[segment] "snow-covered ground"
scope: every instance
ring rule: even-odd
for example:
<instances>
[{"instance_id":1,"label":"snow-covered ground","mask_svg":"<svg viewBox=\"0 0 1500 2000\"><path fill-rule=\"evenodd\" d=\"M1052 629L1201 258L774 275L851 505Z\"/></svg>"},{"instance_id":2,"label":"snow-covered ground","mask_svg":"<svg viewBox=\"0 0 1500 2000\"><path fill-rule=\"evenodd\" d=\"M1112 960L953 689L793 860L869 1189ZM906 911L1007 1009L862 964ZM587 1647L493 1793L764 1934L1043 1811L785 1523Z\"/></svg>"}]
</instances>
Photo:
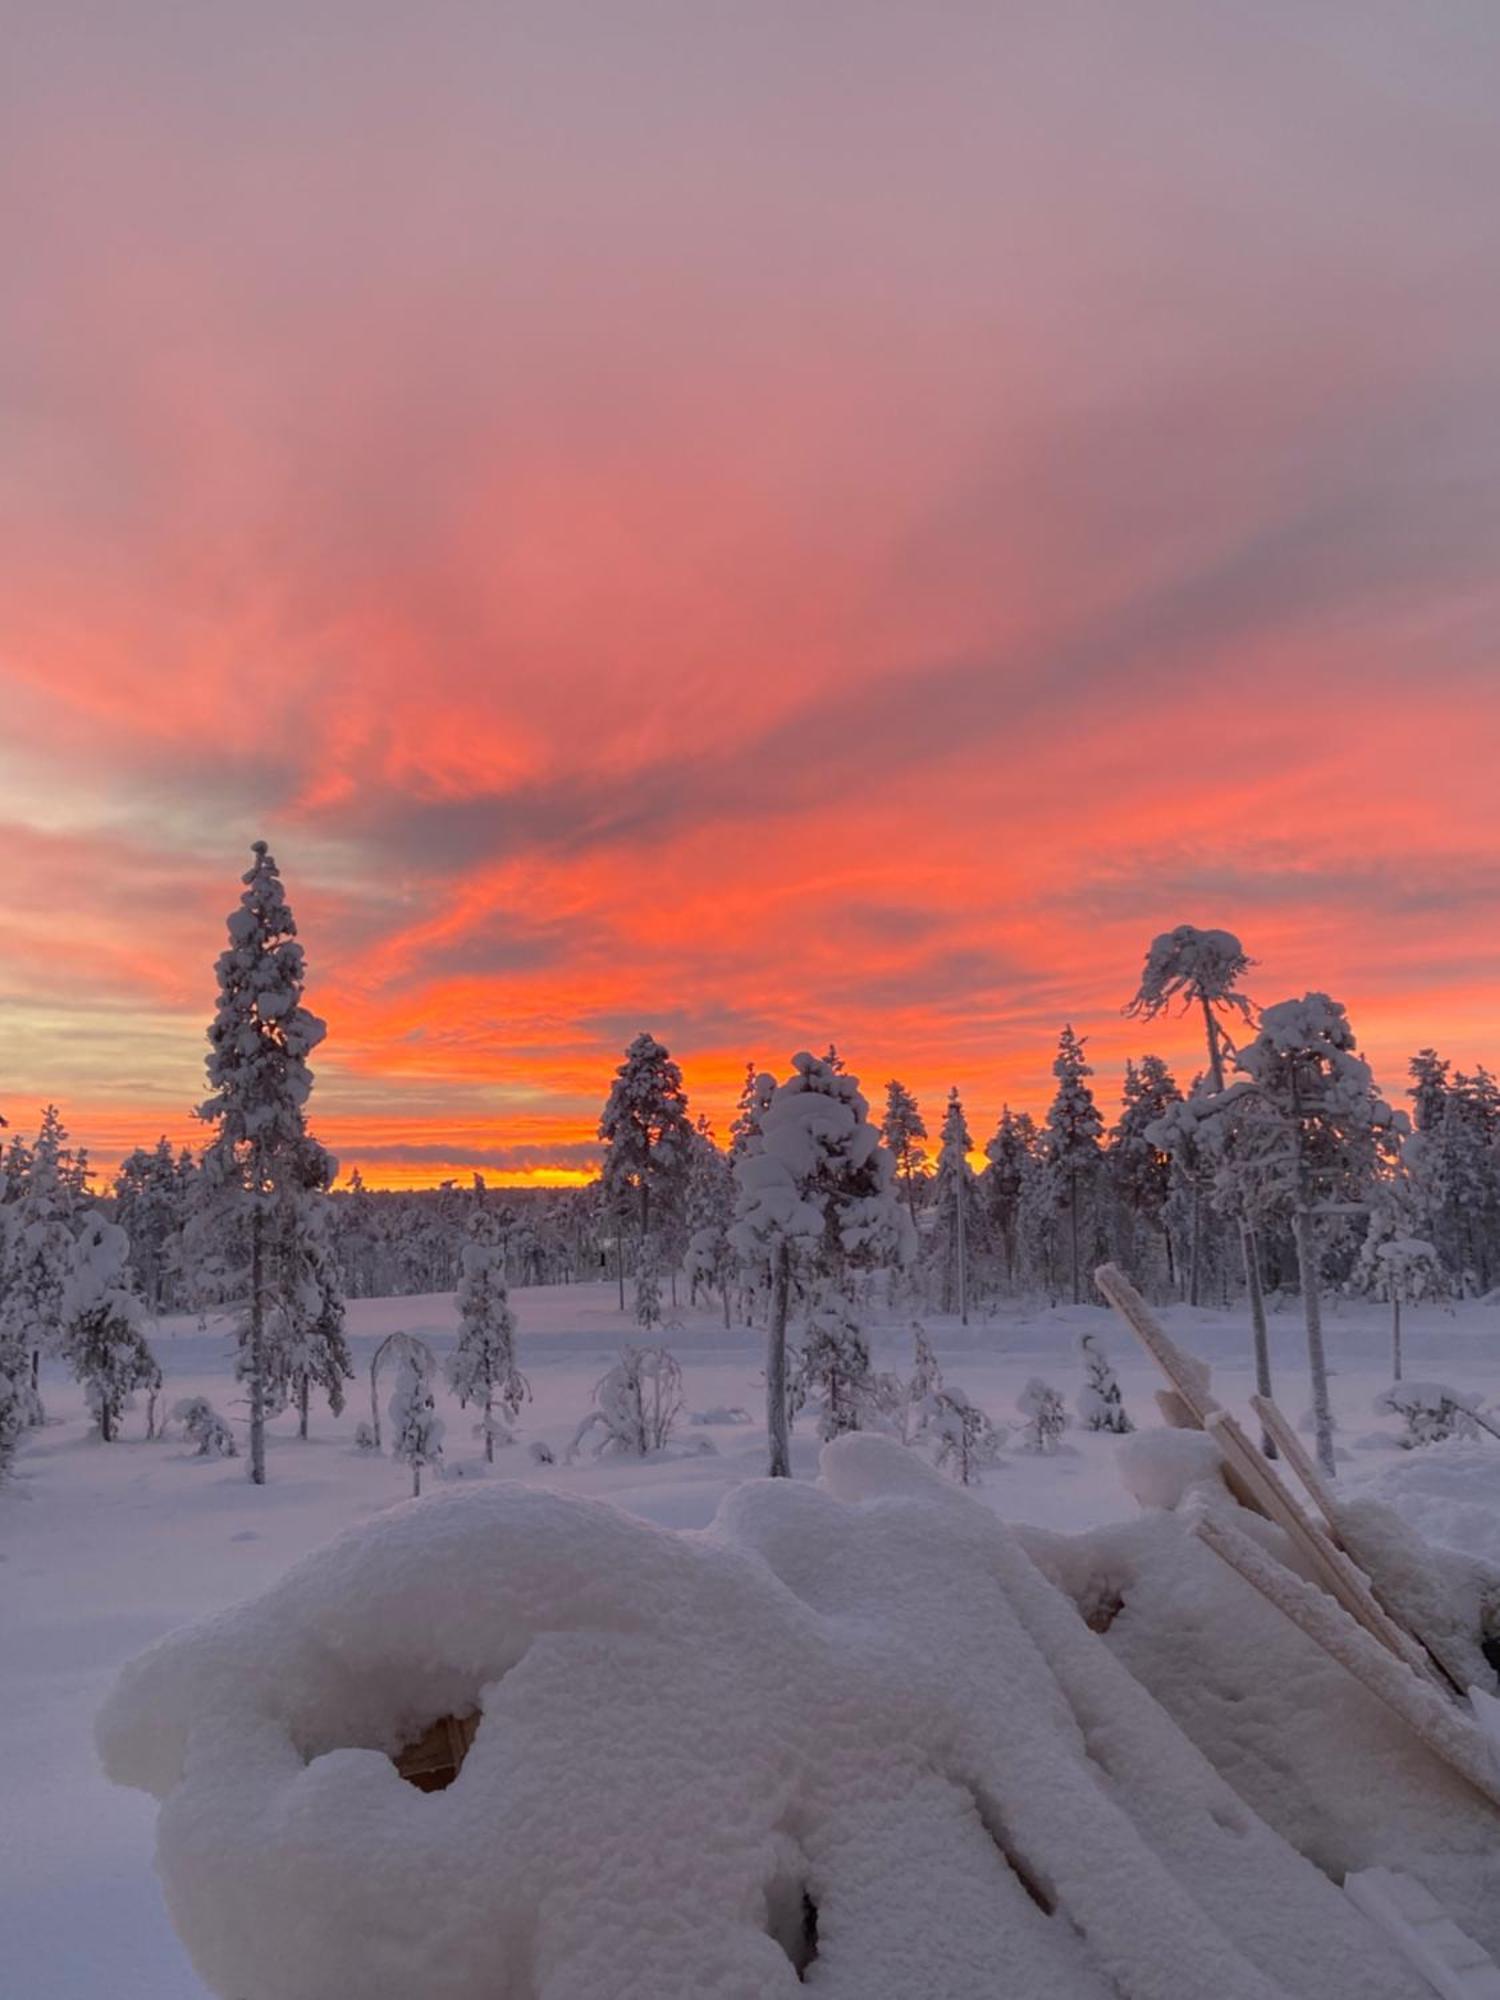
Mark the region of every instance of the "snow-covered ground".
<instances>
[{"instance_id":1,"label":"snow-covered ground","mask_svg":"<svg viewBox=\"0 0 1500 2000\"><path fill-rule=\"evenodd\" d=\"M311 1440L298 1442L291 1417L274 1425L266 1488L250 1487L243 1461L199 1461L179 1439L144 1443L137 1411L122 1442L104 1448L91 1438L78 1391L59 1378L45 1384L51 1423L25 1450L0 1502L0 1928L5 1941L5 1991L20 2000L180 2000L203 1994L170 1927L151 1870L154 1806L144 1795L109 1788L94 1761L91 1721L120 1664L166 1630L265 1589L295 1559L340 1530L407 1497L407 1470L354 1448L354 1424L368 1413L367 1363L380 1337L402 1327L445 1349L455 1325L449 1297L354 1302L349 1322L359 1379L342 1418L315 1411ZM744 1407L749 1425L681 1425L672 1452L653 1462L560 1462L596 1379L634 1329L610 1287L587 1285L516 1292L522 1364L534 1388L516 1446L498 1454L495 1475L607 1498L662 1526L706 1526L727 1490L764 1469L759 1332L723 1329L714 1314L682 1311L667 1336L683 1365L688 1412ZM1370 1414L1376 1392L1387 1383L1385 1314L1376 1307L1332 1308L1328 1336L1346 1485L1393 1501L1426 1535L1500 1564L1500 1442L1398 1451L1395 1421ZM1101 1334L1138 1423L1154 1423L1155 1372L1104 1310L1007 1311L964 1328L946 1319L925 1321L946 1375L998 1420L1016 1423L1015 1397L1040 1373L1075 1400L1083 1380L1075 1344L1082 1329ZM1010 1447L986 1478L981 1498L1008 1519L1068 1532L1135 1515L1113 1463L1117 1440L1073 1430L1059 1455L1038 1459ZM1407 1374L1447 1380L1484 1402L1500 1398L1500 1310L1479 1306L1408 1313ZM225 1333L182 1323L161 1328L156 1347L168 1377L165 1405L194 1392L234 1410ZM1216 1393L1236 1408L1249 1396L1248 1331L1237 1315L1176 1309L1166 1316L1177 1339L1214 1363ZM1297 1418L1308 1402L1295 1308L1273 1320L1279 1400ZM469 1418L444 1396L448 1481L487 1476ZM877 1335L876 1365L904 1370L911 1352L903 1326ZM806 1417L793 1438L796 1472L811 1475L818 1447ZM539 1439L552 1447L560 1463L538 1467L524 1447Z\"/></svg>"}]
</instances>

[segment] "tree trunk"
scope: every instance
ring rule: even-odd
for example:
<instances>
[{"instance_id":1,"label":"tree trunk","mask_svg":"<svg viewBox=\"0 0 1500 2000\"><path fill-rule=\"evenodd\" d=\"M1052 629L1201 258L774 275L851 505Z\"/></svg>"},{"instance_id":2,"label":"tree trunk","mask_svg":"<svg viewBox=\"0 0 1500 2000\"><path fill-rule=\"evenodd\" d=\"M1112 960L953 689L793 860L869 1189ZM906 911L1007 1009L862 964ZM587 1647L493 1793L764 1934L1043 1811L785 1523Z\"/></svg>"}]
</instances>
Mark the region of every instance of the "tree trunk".
<instances>
[{"instance_id":1,"label":"tree trunk","mask_svg":"<svg viewBox=\"0 0 1500 2000\"><path fill-rule=\"evenodd\" d=\"M1070 1196L1069 1200L1070 1222L1070 1251L1072 1304L1077 1305L1081 1303L1079 1224L1078 1205L1078 1177L1076 1172L1070 1175Z\"/></svg>"},{"instance_id":2,"label":"tree trunk","mask_svg":"<svg viewBox=\"0 0 1500 2000\"><path fill-rule=\"evenodd\" d=\"M616 1243L619 1308L623 1313L625 1309L625 1294L623 1256L623 1229L617 1221Z\"/></svg>"},{"instance_id":3,"label":"tree trunk","mask_svg":"<svg viewBox=\"0 0 1500 2000\"><path fill-rule=\"evenodd\" d=\"M724 1326L726 1331L730 1329L731 1323L730 1294L727 1282L721 1289Z\"/></svg>"},{"instance_id":4,"label":"tree trunk","mask_svg":"<svg viewBox=\"0 0 1500 2000\"><path fill-rule=\"evenodd\" d=\"M774 1478L789 1478L791 1474L787 1398L787 1352L786 1333L790 1296L791 1266L790 1246L783 1242L778 1245L774 1259L772 1296L769 1320L766 1369L768 1446L769 1452L768 1475Z\"/></svg>"},{"instance_id":5,"label":"tree trunk","mask_svg":"<svg viewBox=\"0 0 1500 2000\"><path fill-rule=\"evenodd\" d=\"M421 1466L420 1461L413 1461L413 1497L420 1497L421 1491Z\"/></svg>"},{"instance_id":6,"label":"tree trunk","mask_svg":"<svg viewBox=\"0 0 1500 2000\"><path fill-rule=\"evenodd\" d=\"M264 1217L260 1202L260 1174L257 1169L252 1220L252 1244L248 1379L250 1400L249 1442L250 1446L249 1476L253 1484L266 1484L265 1454L264 1333Z\"/></svg>"},{"instance_id":7,"label":"tree trunk","mask_svg":"<svg viewBox=\"0 0 1500 2000\"><path fill-rule=\"evenodd\" d=\"M1259 1264L1259 1248L1256 1232L1248 1222L1241 1221L1240 1236L1252 1322L1255 1368L1258 1394L1267 1399L1273 1395L1269 1352L1268 1331L1263 1288ZM1270 1460L1279 1457L1275 1442L1262 1425L1261 1446L1264 1455Z\"/></svg>"},{"instance_id":8,"label":"tree trunk","mask_svg":"<svg viewBox=\"0 0 1500 2000\"><path fill-rule=\"evenodd\" d=\"M113 1432L110 1406L107 1398L101 1398L100 1407L100 1422L101 1442L106 1443L113 1441Z\"/></svg>"},{"instance_id":9,"label":"tree trunk","mask_svg":"<svg viewBox=\"0 0 1500 2000\"><path fill-rule=\"evenodd\" d=\"M1402 1378L1402 1311L1399 1293L1392 1293L1392 1360L1393 1380L1399 1382Z\"/></svg>"},{"instance_id":10,"label":"tree trunk","mask_svg":"<svg viewBox=\"0 0 1500 2000\"><path fill-rule=\"evenodd\" d=\"M298 1397L299 1419L299 1438L303 1441L308 1440L309 1428L310 1379L305 1375L299 1380Z\"/></svg>"},{"instance_id":11,"label":"tree trunk","mask_svg":"<svg viewBox=\"0 0 1500 2000\"><path fill-rule=\"evenodd\" d=\"M1329 1478L1336 1477L1333 1443L1332 1422L1321 1320L1321 1304L1312 1214L1304 1207L1298 1207L1295 1218L1295 1232L1306 1329L1318 1461Z\"/></svg>"},{"instance_id":12,"label":"tree trunk","mask_svg":"<svg viewBox=\"0 0 1500 2000\"><path fill-rule=\"evenodd\" d=\"M1201 1187L1196 1178L1193 1184L1191 1218L1191 1231L1188 1302L1194 1307L1201 1305L1201 1287L1203 1232L1203 1204Z\"/></svg>"},{"instance_id":13,"label":"tree trunk","mask_svg":"<svg viewBox=\"0 0 1500 2000\"><path fill-rule=\"evenodd\" d=\"M966 1221L966 1190L961 1171L955 1181L956 1199L956 1227L955 1231L958 1269L958 1299L961 1324L968 1325L967 1252Z\"/></svg>"}]
</instances>

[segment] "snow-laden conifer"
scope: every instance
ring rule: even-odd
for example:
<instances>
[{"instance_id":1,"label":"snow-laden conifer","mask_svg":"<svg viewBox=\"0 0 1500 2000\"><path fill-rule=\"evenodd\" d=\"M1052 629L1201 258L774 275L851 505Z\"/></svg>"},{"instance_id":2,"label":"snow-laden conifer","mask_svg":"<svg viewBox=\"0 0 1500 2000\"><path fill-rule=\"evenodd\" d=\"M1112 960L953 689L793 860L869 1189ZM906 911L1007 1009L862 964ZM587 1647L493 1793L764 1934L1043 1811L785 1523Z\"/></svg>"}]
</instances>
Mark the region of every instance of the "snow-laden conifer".
<instances>
[{"instance_id":1,"label":"snow-laden conifer","mask_svg":"<svg viewBox=\"0 0 1500 2000\"><path fill-rule=\"evenodd\" d=\"M1000 1245L1007 1287L1017 1281L1023 1210L1028 1186L1035 1181L1039 1168L1037 1131L1030 1113L1015 1112L1006 1104L996 1130L984 1149L989 1164L982 1177L982 1192L988 1211L990 1232Z\"/></svg>"},{"instance_id":2,"label":"snow-laden conifer","mask_svg":"<svg viewBox=\"0 0 1500 2000\"><path fill-rule=\"evenodd\" d=\"M962 1323L968 1324L971 1270L976 1253L983 1248L986 1218L976 1176L968 1160L972 1142L957 1086L950 1090L943 1121L939 1156L931 1193L932 1230L929 1240L931 1260L937 1272L939 1311L957 1313Z\"/></svg>"},{"instance_id":3,"label":"snow-laden conifer","mask_svg":"<svg viewBox=\"0 0 1500 2000\"><path fill-rule=\"evenodd\" d=\"M64 1175L68 1160L67 1135L56 1106L46 1106L38 1136L25 1155L24 1183L9 1219L5 1264L0 1276L0 1348L4 1349L7 1379L15 1385L9 1400L13 1420L34 1428L44 1420L38 1384L40 1360L64 1353L64 1294L72 1264L73 1232L68 1221L74 1201Z\"/></svg>"},{"instance_id":4,"label":"snow-laden conifer","mask_svg":"<svg viewBox=\"0 0 1500 2000\"><path fill-rule=\"evenodd\" d=\"M915 1243L911 1219L895 1193L894 1162L871 1121L856 1078L803 1051L793 1058L791 1075L781 1084L763 1080L761 1132L738 1159L735 1245L744 1257L770 1263L771 1293L767 1354L767 1404L770 1472L773 1477L790 1476L786 1333L794 1273L841 1288L854 1268L909 1262Z\"/></svg>"},{"instance_id":5,"label":"snow-laden conifer","mask_svg":"<svg viewBox=\"0 0 1500 2000\"><path fill-rule=\"evenodd\" d=\"M841 1288L828 1284L819 1286L791 1372L788 1402L793 1415L808 1402L819 1412L818 1436L825 1441L842 1434L866 1428L877 1407L877 1383L871 1367L870 1346L853 1303Z\"/></svg>"},{"instance_id":6,"label":"snow-laden conifer","mask_svg":"<svg viewBox=\"0 0 1500 2000\"><path fill-rule=\"evenodd\" d=\"M420 1496L423 1468L441 1466L445 1425L436 1412L430 1369L424 1364L423 1353L415 1344L400 1352L387 1413L390 1427L392 1455L411 1467L413 1497Z\"/></svg>"},{"instance_id":7,"label":"snow-laden conifer","mask_svg":"<svg viewBox=\"0 0 1500 2000\"><path fill-rule=\"evenodd\" d=\"M886 1107L881 1126L882 1137L894 1160L897 1178L914 1221L917 1213L917 1193L920 1180L926 1170L927 1156L923 1143L928 1134L917 1100L904 1083L892 1078L887 1085Z\"/></svg>"},{"instance_id":8,"label":"snow-laden conifer","mask_svg":"<svg viewBox=\"0 0 1500 2000\"><path fill-rule=\"evenodd\" d=\"M1094 1073L1084 1056L1085 1039L1076 1035L1070 1023L1064 1027L1052 1068L1058 1085L1042 1131L1042 1148L1055 1208L1067 1218L1071 1299L1075 1305L1082 1302L1082 1251L1085 1211L1090 1225L1094 1219L1094 1198L1101 1166L1103 1122L1086 1079Z\"/></svg>"},{"instance_id":9,"label":"snow-laden conifer","mask_svg":"<svg viewBox=\"0 0 1500 2000\"><path fill-rule=\"evenodd\" d=\"M531 1390L516 1361L516 1321L509 1299L503 1246L494 1220L487 1215L478 1221L462 1253L462 1273L457 1293L458 1335L447 1361L447 1379L461 1406L476 1405L480 1411L479 1431L484 1440L486 1461L493 1462L495 1445L512 1443L511 1428Z\"/></svg>"},{"instance_id":10,"label":"snow-laden conifer","mask_svg":"<svg viewBox=\"0 0 1500 2000\"><path fill-rule=\"evenodd\" d=\"M240 1336L240 1371L250 1398L250 1479L260 1485L265 1479L265 1424L295 1367L304 1383L313 1362L287 1353L292 1339L313 1341L330 1357L338 1347L330 1315L314 1303L307 1269L312 1255L304 1241L311 1206L321 1199L327 1171L312 1172L305 1114L313 1079L307 1057L325 1036L325 1024L303 1004L305 959L276 866L264 842L256 842L239 905L228 918L228 946L217 961L218 1003L208 1034L207 1074L212 1090L199 1115L216 1129L203 1163L211 1209L229 1229L242 1222L248 1242L248 1270L242 1272L246 1309ZM333 1296L318 1280L323 1300Z\"/></svg>"},{"instance_id":11,"label":"snow-laden conifer","mask_svg":"<svg viewBox=\"0 0 1500 2000\"><path fill-rule=\"evenodd\" d=\"M106 1444L116 1437L122 1415L137 1390L159 1391L163 1377L144 1334L144 1310L136 1292L125 1231L96 1211L86 1215L74 1244L62 1303L64 1352Z\"/></svg>"},{"instance_id":12,"label":"snow-laden conifer","mask_svg":"<svg viewBox=\"0 0 1500 2000\"><path fill-rule=\"evenodd\" d=\"M1022 1448L1036 1453L1049 1454L1057 1450L1070 1421L1061 1392L1041 1378L1033 1377L1016 1399L1016 1407L1026 1421L1021 1436Z\"/></svg>"},{"instance_id":13,"label":"snow-laden conifer","mask_svg":"<svg viewBox=\"0 0 1500 2000\"><path fill-rule=\"evenodd\" d=\"M1122 1392L1108 1357L1097 1337L1090 1332L1079 1337L1079 1352L1085 1368L1086 1382L1077 1399L1078 1414L1085 1428L1092 1431L1125 1434L1136 1429L1124 1407Z\"/></svg>"},{"instance_id":14,"label":"snow-laden conifer","mask_svg":"<svg viewBox=\"0 0 1500 2000\"><path fill-rule=\"evenodd\" d=\"M632 1222L638 1239L637 1318L647 1326L660 1322L660 1279L664 1239L684 1196L694 1137L681 1072L664 1045L644 1031L631 1042L615 1077L597 1129L605 1147L601 1178L605 1197L621 1228Z\"/></svg>"}]
</instances>

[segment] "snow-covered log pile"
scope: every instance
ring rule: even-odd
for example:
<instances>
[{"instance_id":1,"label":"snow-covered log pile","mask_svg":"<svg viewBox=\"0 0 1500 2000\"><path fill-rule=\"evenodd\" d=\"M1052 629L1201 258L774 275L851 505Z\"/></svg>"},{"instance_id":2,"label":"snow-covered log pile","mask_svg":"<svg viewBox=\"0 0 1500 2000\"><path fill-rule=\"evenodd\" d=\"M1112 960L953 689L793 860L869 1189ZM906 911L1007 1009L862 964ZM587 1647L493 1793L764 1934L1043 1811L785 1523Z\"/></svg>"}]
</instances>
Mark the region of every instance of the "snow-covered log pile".
<instances>
[{"instance_id":1,"label":"snow-covered log pile","mask_svg":"<svg viewBox=\"0 0 1500 2000\"><path fill-rule=\"evenodd\" d=\"M759 2000L797 1992L804 1976L834 2000L1058 2000L1417 1999L1424 1990L1323 1870L1388 1858L1370 1794L1394 1782L1408 1828L1447 1811L1453 1878L1479 1888L1482 1811L1345 1687L1167 1512L1118 1537L1086 1537L1056 1569L1065 1586L1125 1595L1104 1640L995 1516L888 1440L853 1434L825 1448L819 1487L770 1480L737 1488L704 1534L663 1531L600 1504L512 1485L403 1505L307 1559L261 1598L164 1641L125 1671L99 1723L109 1774L160 1797L160 1866L173 1914L203 1977L225 2000ZM439 1716L483 1712L463 1769L447 1789L426 1794L403 1782L390 1758ZM1280 1812L1269 1780L1277 1725L1304 1708L1317 1711L1283 1753L1308 1756L1307 1798ZM1353 1711L1355 1768L1330 1769L1331 1718ZM1167 1639L1181 1631L1187 1651L1169 1672Z\"/></svg>"}]
</instances>

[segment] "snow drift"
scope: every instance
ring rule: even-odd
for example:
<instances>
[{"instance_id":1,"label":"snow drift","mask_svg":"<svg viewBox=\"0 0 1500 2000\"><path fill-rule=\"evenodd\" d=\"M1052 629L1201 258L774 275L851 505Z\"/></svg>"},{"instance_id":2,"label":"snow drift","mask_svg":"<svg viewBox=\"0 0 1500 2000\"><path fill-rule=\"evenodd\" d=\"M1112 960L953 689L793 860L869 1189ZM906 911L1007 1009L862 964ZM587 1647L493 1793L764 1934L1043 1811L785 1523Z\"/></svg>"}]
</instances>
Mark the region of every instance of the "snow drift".
<instances>
[{"instance_id":1,"label":"snow drift","mask_svg":"<svg viewBox=\"0 0 1500 2000\"><path fill-rule=\"evenodd\" d=\"M161 1798L158 1858L173 1916L205 1981L230 2000L773 2000L809 1984L843 2000L1259 2000L1356 1992L1370 2000L1418 2000L1423 1990L1331 1880L1248 1807L996 1517L889 1441L855 1434L825 1448L818 1488L781 1480L737 1488L704 1534L660 1530L603 1505L511 1484L441 1495L400 1507L306 1559L261 1598L165 1640L124 1671L98 1725L109 1775ZM480 1710L483 1719L457 1781L427 1795L402 1782L390 1756L438 1716ZM1147 1576L1173 1521L1160 1514L1117 1564ZM1174 1687L1187 1727L1204 1720Z\"/></svg>"}]
</instances>

